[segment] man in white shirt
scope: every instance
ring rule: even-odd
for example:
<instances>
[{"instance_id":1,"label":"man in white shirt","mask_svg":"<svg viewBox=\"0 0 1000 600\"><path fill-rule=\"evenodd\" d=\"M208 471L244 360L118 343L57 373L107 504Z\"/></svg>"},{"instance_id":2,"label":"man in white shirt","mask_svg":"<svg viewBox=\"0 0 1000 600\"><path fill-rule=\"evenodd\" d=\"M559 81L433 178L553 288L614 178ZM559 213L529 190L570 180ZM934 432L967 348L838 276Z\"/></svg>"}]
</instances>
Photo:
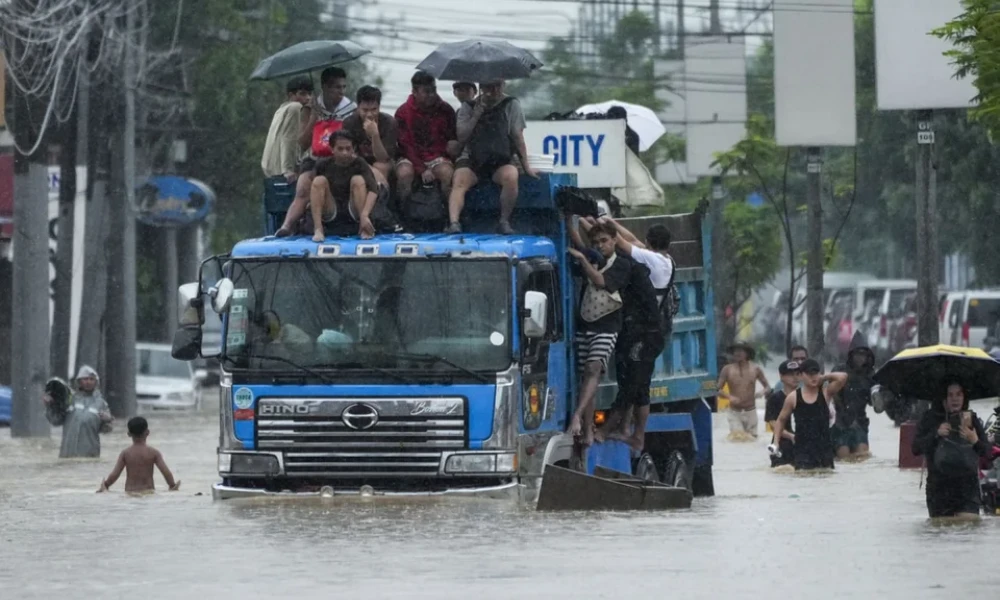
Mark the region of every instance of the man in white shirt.
<instances>
[{"instance_id":1,"label":"man in white shirt","mask_svg":"<svg viewBox=\"0 0 1000 600\"><path fill-rule=\"evenodd\" d=\"M614 224L618 231L617 244L619 249L636 261L646 266L650 272L650 280L657 291L658 301L662 303L668 287L672 281L674 270L674 262L668 252L672 239L671 233L664 225L658 224L651 226L647 232L645 244L641 242L627 229L609 217L603 216L598 221L606 221Z\"/></svg>"},{"instance_id":2,"label":"man in white shirt","mask_svg":"<svg viewBox=\"0 0 1000 600\"><path fill-rule=\"evenodd\" d=\"M312 81L307 77L301 76L290 79L286 86L286 99L275 112L267 136L261 162L262 168L265 178L283 177L289 182L294 182L297 177L297 166L301 154L299 140L304 125L303 108L311 105L313 89Z\"/></svg>"}]
</instances>

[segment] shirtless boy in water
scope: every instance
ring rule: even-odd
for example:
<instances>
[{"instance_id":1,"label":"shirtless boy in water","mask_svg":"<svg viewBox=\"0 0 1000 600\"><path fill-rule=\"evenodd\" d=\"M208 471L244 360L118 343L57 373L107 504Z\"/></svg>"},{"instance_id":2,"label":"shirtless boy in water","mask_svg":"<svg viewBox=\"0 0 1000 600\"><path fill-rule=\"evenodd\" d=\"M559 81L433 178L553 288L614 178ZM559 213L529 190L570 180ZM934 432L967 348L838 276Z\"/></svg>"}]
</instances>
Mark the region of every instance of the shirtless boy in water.
<instances>
[{"instance_id":1,"label":"shirtless boy in water","mask_svg":"<svg viewBox=\"0 0 1000 600\"><path fill-rule=\"evenodd\" d=\"M749 435L756 439L758 435L758 417L756 409L756 399L759 395L755 393L756 382L760 381L765 389L762 395L770 394L771 388L761 368L753 362L754 350L741 342L729 348L735 362L726 365L720 372L717 386L719 398L729 399L730 405L728 417L731 435L742 436ZM728 393L722 390L728 383Z\"/></svg>"},{"instance_id":2,"label":"shirtless boy in water","mask_svg":"<svg viewBox=\"0 0 1000 600\"><path fill-rule=\"evenodd\" d=\"M116 464L108 477L103 481L98 492L107 491L117 480L124 469L126 473L125 489L126 493L141 493L154 491L153 469L154 465L159 469L171 492L179 489L180 481L175 481L160 452L146 444L146 440L149 434L148 423L144 417L134 417L128 421L127 427L129 436L133 439L133 444L121 452Z\"/></svg>"}]
</instances>

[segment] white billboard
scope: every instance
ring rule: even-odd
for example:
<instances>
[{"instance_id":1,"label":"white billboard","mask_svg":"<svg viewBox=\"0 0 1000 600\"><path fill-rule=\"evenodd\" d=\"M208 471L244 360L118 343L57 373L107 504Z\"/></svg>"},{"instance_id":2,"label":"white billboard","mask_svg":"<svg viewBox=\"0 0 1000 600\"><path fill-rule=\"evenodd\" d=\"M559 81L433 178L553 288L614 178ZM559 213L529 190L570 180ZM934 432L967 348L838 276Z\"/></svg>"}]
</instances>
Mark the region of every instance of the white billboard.
<instances>
[{"instance_id":1,"label":"white billboard","mask_svg":"<svg viewBox=\"0 0 1000 600\"><path fill-rule=\"evenodd\" d=\"M685 92L683 83L684 77L684 61L678 60L654 59L654 77L661 83L656 87L655 94L656 99L663 104L663 108L659 111L659 116L667 132L676 135L683 136L685 132L686 118L686 111Z\"/></svg>"},{"instance_id":2,"label":"white billboard","mask_svg":"<svg viewBox=\"0 0 1000 600\"><path fill-rule=\"evenodd\" d=\"M879 110L910 110L964 108L971 107L977 92L970 79L955 79L955 66L942 54L954 47L951 43L929 34L964 12L960 0L875 0L876 71L877 79L877 102Z\"/></svg>"},{"instance_id":3,"label":"white billboard","mask_svg":"<svg viewBox=\"0 0 1000 600\"><path fill-rule=\"evenodd\" d=\"M774 0L774 72L776 140L779 146L852 146L856 143L855 61L853 0Z\"/></svg>"},{"instance_id":4,"label":"white billboard","mask_svg":"<svg viewBox=\"0 0 1000 600\"><path fill-rule=\"evenodd\" d=\"M685 64L683 80L679 90L685 94L686 147L688 175L696 177L718 175L720 170L711 166L717 153L727 151L744 138L747 109L746 84L746 56L743 38L728 39L724 37L697 37L685 44Z\"/></svg>"},{"instance_id":5,"label":"white billboard","mask_svg":"<svg viewBox=\"0 0 1000 600\"><path fill-rule=\"evenodd\" d=\"M524 135L528 153L534 155L551 155L553 159L553 171L557 173L577 173L579 188L605 188L624 187L627 183L625 128L625 120L566 120L561 121L530 121L526 123Z\"/></svg>"}]
</instances>

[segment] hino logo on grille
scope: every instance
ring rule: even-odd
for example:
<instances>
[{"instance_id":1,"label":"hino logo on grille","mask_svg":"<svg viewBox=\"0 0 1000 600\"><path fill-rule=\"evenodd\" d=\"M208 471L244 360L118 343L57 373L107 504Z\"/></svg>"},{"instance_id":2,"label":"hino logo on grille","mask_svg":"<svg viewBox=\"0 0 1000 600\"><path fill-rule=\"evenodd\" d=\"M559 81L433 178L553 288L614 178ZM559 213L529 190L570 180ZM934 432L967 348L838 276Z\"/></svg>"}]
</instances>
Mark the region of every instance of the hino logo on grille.
<instances>
[{"instance_id":1,"label":"hino logo on grille","mask_svg":"<svg viewBox=\"0 0 1000 600\"><path fill-rule=\"evenodd\" d=\"M311 407L303 404L265 404L260 404L259 411L261 415L308 415L311 411Z\"/></svg>"},{"instance_id":2,"label":"hino logo on grille","mask_svg":"<svg viewBox=\"0 0 1000 600\"><path fill-rule=\"evenodd\" d=\"M342 420L347 427L354 430L365 430L373 428L379 420L379 414L375 408L366 404L355 404L346 408L341 415Z\"/></svg>"}]
</instances>

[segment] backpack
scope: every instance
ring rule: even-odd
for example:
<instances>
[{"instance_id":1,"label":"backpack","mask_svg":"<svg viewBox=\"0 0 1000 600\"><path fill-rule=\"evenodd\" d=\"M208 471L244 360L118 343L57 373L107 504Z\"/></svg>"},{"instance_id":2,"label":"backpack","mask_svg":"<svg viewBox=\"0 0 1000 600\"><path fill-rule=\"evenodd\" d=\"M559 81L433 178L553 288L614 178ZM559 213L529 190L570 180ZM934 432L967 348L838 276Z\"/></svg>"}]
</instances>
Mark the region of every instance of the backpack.
<instances>
[{"instance_id":1,"label":"backpack","mask_svg":"<svg viewBox=\"0 0 1000 600\"><path fill-rule=\"evenodd\" d=\"M959 441L949 438L945 438L940 440L934 454L933 462L934 470L940 473L952 476L969 475L977 474L979 469L979 457L972 445L963 441Z\"/></svg>"},{"instance_id":2,"label":"backpack","mask_svg":"<svg viewBox=\"0 0 1000 600\"><path fill-rule=\"evenodd\" d=\"M467 144L470 160L477 169L494 168L511 163L514 153L509 133L510 126L506 110L507 105L514 101L514 97L506 97L494 107L485 111L476 124L473 134Z\"/></svg>"},{"instance_id":3,"label":"backpack","mask_svg":"<svg viewBox=\"0 0 1000 600\"><path fill-rule=\"evenodd\" d=\"M658 295L662 295L659 307L660 311L661 329L665 332L672 331L673 320L680 310L680 298L679 291L674 283L677 270L676 262L670 257L668 257L673 267L670 280L665 288L657 289Z\"/></svg>"}]
</instances>

